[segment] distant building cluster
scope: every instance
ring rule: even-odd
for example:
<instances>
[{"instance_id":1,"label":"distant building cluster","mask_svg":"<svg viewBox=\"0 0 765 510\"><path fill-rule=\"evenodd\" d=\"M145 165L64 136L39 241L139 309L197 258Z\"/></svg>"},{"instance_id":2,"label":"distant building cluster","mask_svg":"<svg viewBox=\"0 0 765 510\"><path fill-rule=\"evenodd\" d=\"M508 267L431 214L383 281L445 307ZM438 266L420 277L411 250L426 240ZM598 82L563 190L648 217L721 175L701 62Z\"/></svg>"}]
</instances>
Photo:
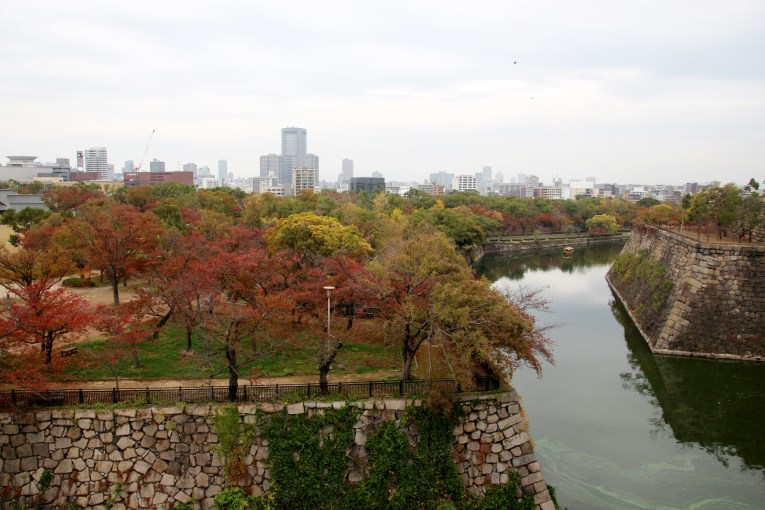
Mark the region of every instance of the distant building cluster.
<instances>
[{"instance_id":1,"label":"distant building cluster","mask_svg":"<svg viewBox=\"0 0 765 510\"><path fill-rule=\"evenodd\" d=\"M413 190L432 195L460 192L561 200L579 197L620 197L630 200L652 198L661 201L680 201L684 195L697 193L705 187L696 183L688 183L683 186L616 184L599 184L593 177L565 182L556 176L546 183L534 174L519 173L507 183L502 172L494 172L491 166L483 166L478 172L457 174L440 171L429 174L429 178L422 182L408 182L386 181L381 172L373 171L369 177L355 175L354 160L343 158L336 181L320 180L318 155L308 152L308 130L298 127L281 128L281 154L272 153L260 156L259 174L255 177L235 178L225 159L218 160L216 174L208 166L190 162L178 166L177 171L168 171L164 161L154 158L148 164L148 169L132 160L125 161L121 173L115 173L114 165L109 163L106 147L96 147L76 151L76 163L71 167L69 158L57 158L55 162L39 163L36 156L7 156L8 162L0 167L0 181L41 182L46 185L60 185L82 181L99 182L130 187L169 183L193 185L204 190L222 186L235 187L252 193L269 193L279 196L293 196L304 190L334 189L340 192L364 192L373 193L383 190L392 194L405 194ZM0 200L0 210L25 201L11 193Z\"/></svg>"}]
</instances>

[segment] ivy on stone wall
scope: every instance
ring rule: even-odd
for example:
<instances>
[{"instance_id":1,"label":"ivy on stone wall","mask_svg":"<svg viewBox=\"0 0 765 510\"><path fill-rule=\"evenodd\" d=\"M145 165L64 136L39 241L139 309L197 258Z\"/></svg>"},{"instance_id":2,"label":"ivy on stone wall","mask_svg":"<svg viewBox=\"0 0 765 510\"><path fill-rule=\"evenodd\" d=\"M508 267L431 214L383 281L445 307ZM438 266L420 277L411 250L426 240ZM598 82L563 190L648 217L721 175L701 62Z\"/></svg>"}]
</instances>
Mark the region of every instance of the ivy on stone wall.
<instances>
[{"instance_id":1,"label":"ivy on stone wall","mask_svg":"<svg viewBox=\"0 0 765 510\"><path fill-rule=\"evenodd\" d=\"M533 497L521 497L517 473L511 476L510 483L489 489L484 498L472 498L464 488L452 457L452 441L456 415L447 416L426 408L410 407L400 422L384 422L377 431L369 436L364 447L367 453L369 476L355 485L345 481L350 466L348 454L354 445L355 429L360 410L350 405L340 409L326 409L309 417L305 414L287 415L271 415L263 426L263 434L269 445L269 461L271 473L271 489L266 496L259 498L249 497L239 488L226 489L216 497L216 508L220 510L271 509L332 509L336 510L385 509L492 510L496 509L529 510L534 508Z\"/></svg>"},{"instance_id":2,"label":"ivy on stone wall","mask_svg":"<svg viewBox=\"0 0 765 510\"><path fill-rule=\"evenodd\" d=\"M310 510L326 508L340 508L349 486L345 484L345 475L348 462L346 455L352 446L355 432L353 426L357 420L359 409L349 406L339 409L327 409L308 418L305 414L292 415L284 414L271 416L264 429L264 437L269 441L269 461L271 469L271 488L277 508L301 509Z\"/></svg>"},{"instance_id":3,"label":"ivy on stone wall","mask_svg":"<svg viewBox=\"0 0 765 510\"><path fill-rule=\"evenodd\" d=\"M632 301L627 305L633 308L638 320L644 328L650 329L658 319L673 288L674 284L668 276L668 267L664 264L653 259L647 250L640 250L637 254L629 252L620 254L614 262L609 272L611 281L625 298Z\"/></svg>"}]
</instances>

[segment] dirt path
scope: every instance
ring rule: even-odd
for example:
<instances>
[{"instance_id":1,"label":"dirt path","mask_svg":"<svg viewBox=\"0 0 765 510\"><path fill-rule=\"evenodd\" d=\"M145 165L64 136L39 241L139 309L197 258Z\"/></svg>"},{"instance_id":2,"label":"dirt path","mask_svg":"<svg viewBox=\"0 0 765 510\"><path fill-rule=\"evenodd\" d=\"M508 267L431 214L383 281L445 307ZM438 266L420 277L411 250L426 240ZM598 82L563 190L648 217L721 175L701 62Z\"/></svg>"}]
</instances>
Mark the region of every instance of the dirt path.
<instances>
[{"instance_id":1,"label":"dirt path","mask_svg":"<svg viewBox=\"0 0 765 510\"><path fill-rule=\"evenodd\" d=\"M210 385L210 379L168 379L150 380L124 379L120 378L119 383L120 388L176 388L180 387L191 388ZM249 379L240 379L239 384L269 385L280 384L318 384L318 375L307 375L303 376L275 377L265 377ZM400 376L400 370L394 370L360 374L329 375L329 383L344 382L359 382L387 380ZM56 383L51 383L51 388L66 389L110 389L115 387L115 379L97 381L79 381ZM212 386L227 386L227 379L212 379Z\"/></svg>"}]
</instances>

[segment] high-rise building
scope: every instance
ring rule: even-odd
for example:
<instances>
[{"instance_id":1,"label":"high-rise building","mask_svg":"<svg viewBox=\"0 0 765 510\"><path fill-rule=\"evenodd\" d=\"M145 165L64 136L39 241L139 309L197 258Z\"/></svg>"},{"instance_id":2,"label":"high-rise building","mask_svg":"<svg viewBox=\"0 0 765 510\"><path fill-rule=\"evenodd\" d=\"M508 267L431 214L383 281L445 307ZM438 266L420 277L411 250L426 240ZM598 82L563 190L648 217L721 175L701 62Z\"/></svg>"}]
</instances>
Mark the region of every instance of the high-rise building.
<instances>
[{"instance_id":1,"label":"high-rise building","mask_svg":"<svg viewBox=\"0 0 765 510\"><path fill-rule=\"evenodd\" d=\"M307 152L307 130L303 128L291 127L281 129L282 154L283 159L281 171L277 178L277 184L289 184L291 180L293 168L298 168L303 166L303 158Z\"/></svg>"},{"instance_id":2,"label":"high-rise building","mask_svg":"<svg viewBox=\"0 0 765 510\"><path fill-rule=\"evenodd\" d=\"M353 176L354 170L354 165L353 160L347 159L342 159L342 169L341 180L348 183Z\"/></svg>"},{"instance_id":3,"label":"high-rise building","mask_svg":"<svg viewBox=\"0 0 765 510\"><path fill-rule=\"evenodd\" d=\"M381 177L354 177L350 179L350 191L356 193L364 191L372 193L385 190L385 180Z\"/></svg>"},{"instance_id":4,"label":"high-rise building","mask_svg":"<svg viewBox=\"0 0 765 510\"><path fill-rule=\"evenodd\" d=\"M297 195L301 191L307 189L313 191L316 185L315 172L314 168L300 167L292 169L292 179L291 181L293 194Z\"/></svg>"},{"instance_id":5,"label":"high-rise building","mask_svg":"<svg viewBox=\"0 0 765 510\"><path fill-rule=\"evenodd\" d=\"M111 173L107 160L107 150L103 147L96 147L83 151L83 169L87 172L98 172L98 180L113 180L114 176L112 170Z\"/></svg>"},{"instance_id":6,"label":"high-rise building","mask_svg":"<svg viewBox=\"0 0 765 510\"><path fill-rule=\"evenodd\" d=\"M196 164L194 163L187 163L183 165L183 171L186 172L191 172L193 176L193 178L197 178L197 172L198 168Z\"/></svg>"},{"instance_id":7,"label":"high-rise building","mask_svg":"<svg viewBox=\"0 0 765 510\"><path fill-rule=\"evenodd\" d=\"M269 154L260 156L260 177L269 177L278 178L282 170L283 162L283 156L276 154Z\"/></svg>"},{"instance_id":8,"label":"high-rise building","mask_svg":"<svg viewBox=\"0 0 765 510\"><path fill-rule=\"evenodd\" d=\"M484 166L482 170L484 183L488 183L488 182L492 181L492 167L490 166Z\"/></svg>"},{"instance_id":9,"label":"high-rise building","mask_svg":"<svg viewBox=\"0 0 765 510\"><path fill-rule=\"evenodd\" d=\"M227 161L225 160L219 160L218 163L218 178L221 184L222 184L227 180L228 174L227 165Z\"/></svg>"},{"instance_id":10,"label":"high-rise building","mask_svg":"<svg viewBox=\"0 0 765 510\"><path fill-rule=\"evenodd\" d=\"M315 171L315 179L318 184L319 180L319 157L312 153L307 153L303 158L302 167L307 168L313 168Z\"/></svg>"},{"instance_id":11,"label":"high-rise building","mask_svg":"<svg viewBox=\"0 0 765 510\"><path fill-rule=\"evenodd\" d=\"M160 161L155 158L150 162L150 172L165 172L165 163L164 161Z\"/></svg>"},{"instance_id":12,"label":"high-rise building","mask_svg":"<svg viewBox=\"0 0 765 510\"><path fill-rule=\"evenodd\" d=\"M77 169L84 169L84 151L77 151L76 154Z\"/></svg>"},{"instance_id":13,"label":"high-rise building","mask_svg":"<svg viewBox=\"0 0 765 510\"><path fill-rule=\"evenodd\" d=\"M129 172L134 170L134 161L132 160L126 160L123 167L123 171L125 171Z\"/></svg>"},{"instance_id":14,"label":"high-rise building","mask_svg":"<svg viewBox=\"0 0 765 510\"><path fill-rule=\"evenodd\" d=\"M454 174L449 173L442 171L438 171L440 172L430 174L430 182L437 185L446 187L447 186L451 186L452 182L454 178Z\"/></svg>"}]
</instances>

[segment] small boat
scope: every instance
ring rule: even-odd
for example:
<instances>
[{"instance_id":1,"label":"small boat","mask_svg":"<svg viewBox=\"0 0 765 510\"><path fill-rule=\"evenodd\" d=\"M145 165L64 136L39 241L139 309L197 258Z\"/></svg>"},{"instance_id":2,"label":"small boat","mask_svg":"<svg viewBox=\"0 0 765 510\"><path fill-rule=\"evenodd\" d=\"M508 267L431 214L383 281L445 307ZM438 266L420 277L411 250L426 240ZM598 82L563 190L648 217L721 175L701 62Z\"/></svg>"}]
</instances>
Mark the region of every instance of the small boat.
<instances>
[{"instance_id":1,"label":"small boat","mask_svg":"<svg viewBox=\"0 0 765 510\"><path fill-rule=\"evenodd\" d=\"M566 246L563 250L563 252L565 256L569 256L573 254L574 250L574 248L570 246Z\"/></svg>"}]
</instances>

